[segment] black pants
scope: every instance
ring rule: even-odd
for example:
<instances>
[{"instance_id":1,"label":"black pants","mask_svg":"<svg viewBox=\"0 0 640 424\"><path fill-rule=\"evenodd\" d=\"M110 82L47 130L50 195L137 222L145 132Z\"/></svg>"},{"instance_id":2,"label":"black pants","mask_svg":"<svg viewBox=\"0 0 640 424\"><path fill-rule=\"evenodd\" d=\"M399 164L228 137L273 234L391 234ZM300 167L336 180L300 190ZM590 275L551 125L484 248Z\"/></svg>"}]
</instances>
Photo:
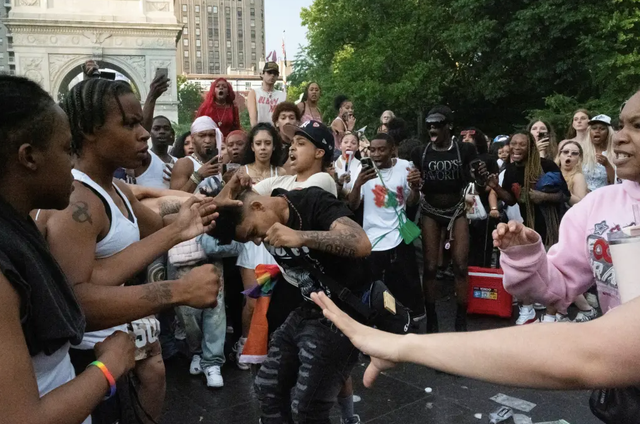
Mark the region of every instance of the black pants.
<instances>
[{"instance_id":1,"label":"black pants","mask_svg":"<svg viewBox=\"0 0 640 424\"><path fill-rule=\"evenodd\" d=\"M338 394L349 376L358 358L358 352L348 339L327 320L323 316L319 309L310 310L306 305L292 312L283 324L273 333L267 358L260 369L255 380L255 389L260 403L262 424L306 423L331 424L329 416Z\"/></svg>"},{"instance_id":2,"label":"black pants","mask_svg":"<svg viewBox=\"0 0 640 424\"><path fill-rule=\"evenodd\" d=\"M401 242L399 245L392 249L384 251L373 251L368 259L372 273L373 279L383 281L397 300L412 311L413 318L424 315L424 297L420 277L419 270L417 265L414 245Z\"/></svg>"},{"instance_id":3,"label":"black pants","mask_svg":"<svg viewBox=\"0 0 640 424\"><path fill-rule=\"evenodd\" d=\"M469 227L470 238L469 251L469 265L487 268L491 267L493 248L493 242L492 233L498 224L499 220L488 217L486 220L475 220L470 222Z\"/></svg>"}]
</instances>

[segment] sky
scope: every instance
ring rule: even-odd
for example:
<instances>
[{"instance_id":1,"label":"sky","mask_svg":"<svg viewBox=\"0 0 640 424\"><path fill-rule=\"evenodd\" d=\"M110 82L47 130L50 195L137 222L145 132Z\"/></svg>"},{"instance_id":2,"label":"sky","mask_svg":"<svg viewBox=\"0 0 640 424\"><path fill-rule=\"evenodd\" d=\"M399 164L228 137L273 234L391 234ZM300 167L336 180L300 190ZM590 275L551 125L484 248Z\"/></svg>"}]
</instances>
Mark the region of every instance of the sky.
<instances>
[{"instance_id":1,"label":"sky","mask_svg":"<svg viewBox=\"0 0 640 424\"><path fill-rule=\"evenodd\" d=\"M264 0L265 4L265 46L267 54L275 49L278 55L278 59L281 59L282 53L282 31L285 30L285 41L287 56L287 60L293 60L298 52L300 44L306 45L306 28L301 25L300 12L303 7L309 7L313 2L313 0Z\"/></svg>"}]
</instances>

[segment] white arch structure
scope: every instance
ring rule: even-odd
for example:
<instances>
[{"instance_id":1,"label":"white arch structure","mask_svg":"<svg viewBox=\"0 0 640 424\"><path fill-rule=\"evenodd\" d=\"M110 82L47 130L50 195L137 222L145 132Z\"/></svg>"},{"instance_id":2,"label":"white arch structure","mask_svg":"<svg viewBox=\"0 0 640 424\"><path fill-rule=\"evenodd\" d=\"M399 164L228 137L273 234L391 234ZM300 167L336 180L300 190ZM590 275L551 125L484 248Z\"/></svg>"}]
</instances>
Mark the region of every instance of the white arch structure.
<instances>
[{"instance_id":1,"label":"white arch structure","mask_svg":"<svg viewBox=\"0 0 640 424\"><path fill-rule=\"evenodd\" d=\"M5 23L13 38L16 72L40 83L56 99L59 92L67 90L63 85L71 73L77 75L80 70L80 65L90 58L98 61L105 67L116 69L128 77L136 86L144 102L157 68L168 68L172 81L170 89L157 100L156 114L161 114L177 122L176 53L176 41L182 28L175 18L173 0L11 0L12 8Z\"/></svg>"}]
</instances>

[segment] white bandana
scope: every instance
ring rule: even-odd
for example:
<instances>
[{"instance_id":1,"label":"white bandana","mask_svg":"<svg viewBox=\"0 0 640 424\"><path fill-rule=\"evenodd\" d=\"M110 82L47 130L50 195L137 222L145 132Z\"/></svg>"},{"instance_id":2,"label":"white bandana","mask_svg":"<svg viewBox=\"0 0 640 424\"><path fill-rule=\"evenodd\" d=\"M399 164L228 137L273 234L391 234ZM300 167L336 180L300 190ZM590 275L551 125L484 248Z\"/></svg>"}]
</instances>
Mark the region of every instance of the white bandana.
<instances>
[{"instance_id":1,"label":"white bandana","mask_svg":"<svg viewBox=\"0 0 640 424\"><path fill-rule=\"evenodd\" d=\"M210 130L216 130L216 142L219 152L221 147L223 139L223 135L219 128L213 120L213 119L208 116L201 116L194 121L191 126L191 133L194 134Z\"/></svg>"}]
</instances>

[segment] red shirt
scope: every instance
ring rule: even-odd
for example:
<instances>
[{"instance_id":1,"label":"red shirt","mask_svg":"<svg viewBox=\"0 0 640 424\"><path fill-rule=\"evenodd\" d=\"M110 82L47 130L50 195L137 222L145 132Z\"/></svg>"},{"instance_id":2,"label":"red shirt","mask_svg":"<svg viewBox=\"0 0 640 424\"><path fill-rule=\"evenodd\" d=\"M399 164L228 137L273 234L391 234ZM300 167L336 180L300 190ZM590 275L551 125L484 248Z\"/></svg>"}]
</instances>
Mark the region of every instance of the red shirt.
<instances>
[{"instance_id":1,"label":"red shirt","mask_svg":"<svg viewBox=\"0 0 640 424\"><path fill-rule=\"evenodd\" d=\"M230 132L241 129L238 108L235 104L231 105L228 104L220 105L214 102L213 107L213 112L209 115L220 129L225 139Z\"/></svg>"}]
</instances>

